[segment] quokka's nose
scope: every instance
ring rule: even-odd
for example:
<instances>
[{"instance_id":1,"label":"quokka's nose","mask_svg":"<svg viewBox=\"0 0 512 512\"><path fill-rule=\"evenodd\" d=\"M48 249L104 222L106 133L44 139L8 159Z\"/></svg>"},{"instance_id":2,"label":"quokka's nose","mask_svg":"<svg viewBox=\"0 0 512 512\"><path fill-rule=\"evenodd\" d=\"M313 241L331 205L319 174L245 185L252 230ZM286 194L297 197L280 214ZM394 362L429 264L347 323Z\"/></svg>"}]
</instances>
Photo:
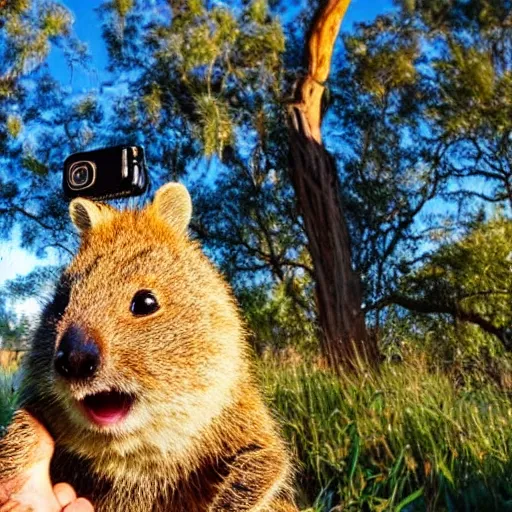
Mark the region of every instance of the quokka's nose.
<instances>
[{"instance_id":1,"label":"quokka's nose","mask_svg":"<svg viewBox=\"0 0 512 512\"><path fill-rule=\"evenodd\" d=\"M84 331L76 326L71 326L65 332L60 342L54 361L55 370L63 377L70 380L85 380L91 378L97 371L100 365L101 360L101 356L99 348L97 344L92 338L88 337Z\"/></svg>"}]
</instances>

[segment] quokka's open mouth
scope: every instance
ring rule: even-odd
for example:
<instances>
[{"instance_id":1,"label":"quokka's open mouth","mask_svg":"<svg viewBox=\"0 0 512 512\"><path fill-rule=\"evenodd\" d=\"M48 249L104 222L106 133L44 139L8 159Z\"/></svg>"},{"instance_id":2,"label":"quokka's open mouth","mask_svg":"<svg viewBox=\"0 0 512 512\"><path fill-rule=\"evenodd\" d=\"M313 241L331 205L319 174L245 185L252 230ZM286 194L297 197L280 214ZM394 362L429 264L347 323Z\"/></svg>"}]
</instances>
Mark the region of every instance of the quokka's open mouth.
<instances>
[{"instance_id":1,"label":"quokka's open mouth","mask_svg":"<svg viewBox=\"0 0 512 512\"><path fill-rule=\"evenodd\" d=\"M124 393L112 390L86 396L80 403L81 407L90 421L100 426L112 426L117 424L124 420L129 413L135 400L134 396Z\"/></svg>"}]
</instances>

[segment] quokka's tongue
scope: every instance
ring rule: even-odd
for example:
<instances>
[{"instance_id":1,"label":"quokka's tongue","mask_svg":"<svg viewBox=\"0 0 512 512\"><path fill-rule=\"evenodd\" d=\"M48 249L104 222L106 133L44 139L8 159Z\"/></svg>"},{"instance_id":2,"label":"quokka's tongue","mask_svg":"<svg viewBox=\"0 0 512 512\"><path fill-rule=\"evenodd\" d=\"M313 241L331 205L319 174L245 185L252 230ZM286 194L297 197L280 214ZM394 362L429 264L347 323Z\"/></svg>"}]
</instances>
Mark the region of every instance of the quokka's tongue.
<instances>
[{"instance_id":1,"label":"quokka's tongue","mask_svg":"<svg viewBox=\"0 0 512 512\"><path fill-rule=\"evenodd\" d=\"M129 395L113 391L109 392L104 392L87 396L82 402L83 407L87 415L91 421L101 426L106 426L113 425L123 420L128 414L133 404L133 398Z\"/></svg>"}]
</instances>

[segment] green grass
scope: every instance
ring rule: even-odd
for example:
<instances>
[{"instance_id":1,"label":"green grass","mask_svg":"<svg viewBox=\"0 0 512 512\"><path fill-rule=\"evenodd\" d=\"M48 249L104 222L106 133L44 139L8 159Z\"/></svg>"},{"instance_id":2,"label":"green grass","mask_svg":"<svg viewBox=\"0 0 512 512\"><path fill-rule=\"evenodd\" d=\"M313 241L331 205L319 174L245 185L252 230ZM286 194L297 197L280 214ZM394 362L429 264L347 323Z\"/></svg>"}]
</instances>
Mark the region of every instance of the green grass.
<instances>
[{"instance_id":1,"label":"green grass","mask_svg":"<svg viewBox=\"0 0 512 512\"><path fill-rule=\"evenodd\" d=\"M286 367L276 363L262 363L262 378L273 408L277 411L286 437L300 465L297 479L300 504L316 511L341 510L346 511L383 510L406 511L501 511L512 510L512 407L508 397L495 388L489 387L475 391L455 390L451 381L440 373L428 371L420 360L413 364L384 364L379 374L369 372L340 378L311 366Z\"/></svg>"}]
</instances>

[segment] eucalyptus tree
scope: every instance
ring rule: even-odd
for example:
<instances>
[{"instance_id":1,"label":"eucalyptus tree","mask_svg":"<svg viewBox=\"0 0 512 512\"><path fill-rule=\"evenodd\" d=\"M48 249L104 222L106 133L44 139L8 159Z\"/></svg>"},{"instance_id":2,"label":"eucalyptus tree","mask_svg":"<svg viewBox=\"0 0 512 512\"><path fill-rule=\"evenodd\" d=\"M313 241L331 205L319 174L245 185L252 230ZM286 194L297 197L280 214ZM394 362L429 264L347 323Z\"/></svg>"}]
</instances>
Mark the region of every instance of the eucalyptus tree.
<instances>
[{"instance_id":1,"label":"eucalyptus tree","mask_svg":"<svg viewBox=\"0 0 512 512\"><path fill-rule=\"evenodd\" d=\"M329 83L333 115L327 116L325 137L340 163L343 202L351 236L353 264L361 276L367 321L378 328L384 309L394 302L405 308L421 307L403 284L423 264L427 263L440 245L455 241L465 235L476 219L486 218L495 207L502 207L505 218L510 218L510 94L512 33L510 3L498 1L440 1L433 2L397 2L397 9L370 22L359 24L353 33L344 36L345 56ZM430 303L430 314L446 315L446 305L441 297L433 294ZM453 308L461 322L478 317L477 312Z\"/></svg>"}]
</instances>

